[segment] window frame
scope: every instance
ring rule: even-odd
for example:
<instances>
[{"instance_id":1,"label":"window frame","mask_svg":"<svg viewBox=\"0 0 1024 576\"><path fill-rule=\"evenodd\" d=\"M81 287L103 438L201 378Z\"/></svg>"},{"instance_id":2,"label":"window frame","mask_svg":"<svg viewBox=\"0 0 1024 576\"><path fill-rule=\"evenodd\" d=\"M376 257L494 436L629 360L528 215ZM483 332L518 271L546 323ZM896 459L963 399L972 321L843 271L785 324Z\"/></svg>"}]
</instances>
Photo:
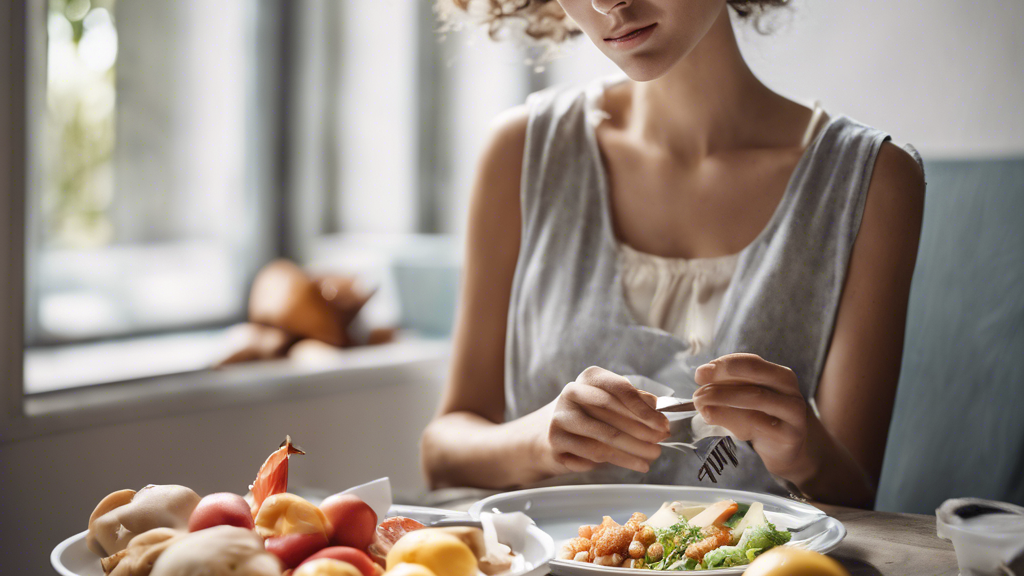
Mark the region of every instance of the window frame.
<instances>
[{"instance_id":1,"label":"window frame","mask_svg":"<svg viewBox=\"0 0 1024 576\"><path fill-rule=\"evenodd\" d=\"M244 188L245 200L239 219L244 242L231 242L222 247L227 251L241 256L239 289L243 306L223 316L178 326L134 326L127 330L105 334L59 337L46 335L39 322L40 288L33 279L33 251L39 250L37 229L42 221L32 196L42 184L42 175L23 186L26 235L21 240L26 256L22 266L24 293L23 347L48 348L222 328L245 320L244 304L247 296L244 291L263 265L278 257L296 258L285 234L293 224L288 218L287 179L289 159L285 154L289 148L285 99L288 95L288 82L281 81L290 73L288 55L295 4L270 0L257 0L245 3L244 31L249 59L260 64L247 69L246 82L250 87L245 100ZM28 170L42 171L43 141L33 135L45 113L48 0L27 0L33 5L18 45L36 44L27 52L26 73L31 79L26 88L30 92L22 112L27 118L26 144L29 152L26 158ZM118 265L128 260L114 247L100 257ZM154 250L172 249L174 241L155 245ZM278 228L282 234L264 234L259 231ZM148 246L135 245L134 250L149 250Z\"/></svg>"},{"instance_id":2,"label":"window frame","mask_svg":"<svg viewBox=\"0 0 1024 576\"><path fill-rule=\"evenodd\" d=\"M34 137L32 118L37 118L45 101L45 76L47 0L1 3L0 36L9 40L0 44L0 77L7 81L0 89L0 124L9 127L0 142L0 164L8 189L0 202L0 252L0 336L0 444L101 425L335 393L345 390L407 382L425 369L441 369L448 356L448 341L412 339L370 349L346 350L328 362L311 365L274 361L222 371L210 370L113 382L29 395L24 390L25 327L30 303L26 280L29 257L29 196L38 182L40 139ZM296 161L296 139L300 136L289 113L298 91L291 84L296 72L292 42L297 37L298 12L295 4L273 0L256 0L248 31L261 39L253 43L260 66L251 69L253 89L246 104L250 108L246 156L246 186L256 197L245 217L245 227L256 230L276 229L278 234L254 234L251 260L245 264L251 277L272 257L287 256L303 261L312 243L320 243L323 233L306 235L298 191L301 166ZM428 228L424 216L419 213L419 227Z\"/></svg>"},{"instance_id":3,"label":"window frame","mask_svg":"<svg viewBox=\"0 0 1024 576\"><path fill-rule=\"evenodd\" d=\"M0 239L0 267L6 280L0 283L0 373L5 379L0 389L0 424L5 438L10 428L24 419L23 402L23 334L25 302L25 208L29 178L28 127L27 109L29 89L29 77L32 61L29 57L28 30L33 21L29 16L39 17L40 0L28 0L24 2L3 3L3 10L0 14L0 37L9 40L0 44L0 77L6 80L0 91L0 125L8 127L5 137L0 138L0 173L5 174L6 192L0 196L0 229L4 232Z\"/></svg>"}]
</instances>

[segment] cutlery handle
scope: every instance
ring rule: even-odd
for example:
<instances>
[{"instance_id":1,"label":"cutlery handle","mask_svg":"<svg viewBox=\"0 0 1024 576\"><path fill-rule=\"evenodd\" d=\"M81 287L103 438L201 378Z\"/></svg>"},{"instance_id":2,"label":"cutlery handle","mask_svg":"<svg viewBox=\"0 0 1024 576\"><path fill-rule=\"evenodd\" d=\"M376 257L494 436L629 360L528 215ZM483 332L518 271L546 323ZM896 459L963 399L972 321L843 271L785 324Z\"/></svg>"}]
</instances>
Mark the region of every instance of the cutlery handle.
<instances>
[{"instance_id":1,"label":"cutlery handle","mask_svg":"<svg viewBox=\"0 0 1024 576\"><path fill-rule=\"evenodd\" d=\"M695 411L695 405L692 399L679 399L668 397L666 398L659 398L657 411L664 413L686 412Z\"/></svg>"}]
</instances>

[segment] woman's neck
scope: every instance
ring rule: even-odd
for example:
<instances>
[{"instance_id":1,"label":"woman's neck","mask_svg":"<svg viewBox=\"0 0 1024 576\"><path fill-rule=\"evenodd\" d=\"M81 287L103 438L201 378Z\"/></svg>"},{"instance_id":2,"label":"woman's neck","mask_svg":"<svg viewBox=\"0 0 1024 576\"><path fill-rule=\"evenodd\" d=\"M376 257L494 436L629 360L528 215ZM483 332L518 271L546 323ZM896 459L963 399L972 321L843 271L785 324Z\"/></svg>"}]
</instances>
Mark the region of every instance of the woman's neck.
<instances>
[{"instance_id":1,"label":"woman's neck","mask_svg":"<svg viewBox=\"0 0 1024 576\"><path fill-rule=\"evenodd\" d=\"M794 139L793 129L806 125L807 109L789 101L773 92L757 79L744 61L735 37L727 7L722 12L697 46L665 75L653 81L634 84L625 121L631 135L643 142L663 147L674 156L696 161L718 152L736 148L785 145Z\"/></svg>"}]
</instances>

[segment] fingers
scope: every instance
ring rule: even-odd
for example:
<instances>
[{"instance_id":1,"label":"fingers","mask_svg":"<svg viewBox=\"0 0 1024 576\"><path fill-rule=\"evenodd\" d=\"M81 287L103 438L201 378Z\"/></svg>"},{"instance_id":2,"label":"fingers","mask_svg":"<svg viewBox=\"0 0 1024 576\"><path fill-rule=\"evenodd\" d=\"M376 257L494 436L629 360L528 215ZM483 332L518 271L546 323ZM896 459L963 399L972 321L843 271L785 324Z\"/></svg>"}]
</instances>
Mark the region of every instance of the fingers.
<instances>
[{"instance_id":1,"label":"fingers","mask_svg":"<svg viewBox=\"0 0 1024 576\"><path fill-rule=\"evenodd\" d=\"M653 431L669 431L668 418L651 408L641 397L640 393L625 380L625 385L631 389L631 394L617 389L618 385L613 384L609 386L621 395L617 395L601 385L594 385L577 381L567 385L563 392L564 397L577 405L600 408L618 414L624 418L632 420L649 428ZM622 400L624 395L635 404L643 405L646 415L640 415Z\"/></svg>"},{"instance_id":2,"label":"fingers","mask_svg":"<svg viewBox=\"0 0 1024 576\"><path fill-rule=\"evenodd\" d=\"M594 419L606 423L624 433L641 441L653 444L663 441L670 436L669 430L656 430L631 418L626 418L615 412L598 407L585 405L580 407L585 413Z\"/></svg>"},{"instance_id":3,"label":"fingers","mask_svg":"<svg viewBox=\"0 0 1024 576\"><path fill-rule=\"evenodd\" d=\"M571 472L587 472L596 468L599 464L590 460L568 453L562 453L555 456L556 461L563 465Z\"/></svg>"},{"instance_id":4,"label":"fingers","mask_svg":"<svg viewBox=\"0 0 1024 576\"><path fill-rule=\"evenodd\" d=\"M604 421L594 418L583 412L565 410L555 412L552 423L556 427L574 434L595 440L628 454L636 456L647 461L657 458L661 454L656 442L664 438L651 442L638 439L623 430Z\"/></svg>"},{"instance_id":5,"label":"fingers","mask_svg":"<svg viewBox=\"0 0 1024 576\"><path fill-rule=\"evenodd\" d=\"M803 443L805 434L792 425L778 418L762 412L721 406L707 406L701 412L705 420L711 424L725 427L741 441L769 441L777 447L782 446L798 446Z\"/></svg>"},{"instance_id":6,"label":"fingers","mask_svg":"<svg viewBox=\"0 0 1024 576\"><path fill-rule=\"evenodd\" d=\"M662 448L656 444L669 436L669 423L667 417L655 410L657 399L654 395L638 390L626 379L602 368L591 367L581 373L577 380L566 386L551 417L549 441L558 461L571 471L583 471L601 463L608 463L640 472L649 471L649 463L660 456Z\"/></svg>"},{"instance_id":7,"label":"fingers","mask_svg":"<svg viewBox=\"0 0 1024 576\"><path fill-rule=\"evenodd\" d=\"M625 408L641 421L662 429L668 430L669 426L667 417L655 410L656 398L652 394L638 390L625 378L609 371L598 367L590 367L583 371L577 379L576 383L592 388L602 390L615 398ZM606 408L612 408L609 406L600 406Z\"/></svg>"},{"instance_id":8,"label":"fingers","mask_svg":"<svg viewBox=\"0 0 1024 576\"><path fill-rule=\"evenodd\" d=\"M806 426L807 404L802 398L778 393L763 386L738 384L708 384L698 389L693 396L695 407L699 410L712 406L741 409L751 411L757 411L779 419L799 428Z\"/></svg>"},{"instance_id":9,"label":"fingers","mask_svg":"<svg viewBox=\"0 0 1024 576\"><path fill-rule=\"evenodd\" d=\"M647 461L637 456L627 453L608 444L591 438L574 434L557 427L552 427L550 434L550 441L556 455L556 460L568 466L567 461L579 465L578 461L562 458L566 453L594 463L608 463L643 473L649 472L649 465Z\"/></svg>"},{"instance_id":10,"label":"fingers","mask_svg":"<svg viewBox=\"0 0 1024 576\"><path fill-rule=\"evenodd\" d=\"M772 363L754 354L737 353L723 356L707 364L701 366L696 370L695 377L696 382L702 386L713 383L730 384L738 383L749 384L758 384L772 389L781 394L794 395L800 395L799 385L795 373L787 367Z\"/></svg>"}]
</instances>

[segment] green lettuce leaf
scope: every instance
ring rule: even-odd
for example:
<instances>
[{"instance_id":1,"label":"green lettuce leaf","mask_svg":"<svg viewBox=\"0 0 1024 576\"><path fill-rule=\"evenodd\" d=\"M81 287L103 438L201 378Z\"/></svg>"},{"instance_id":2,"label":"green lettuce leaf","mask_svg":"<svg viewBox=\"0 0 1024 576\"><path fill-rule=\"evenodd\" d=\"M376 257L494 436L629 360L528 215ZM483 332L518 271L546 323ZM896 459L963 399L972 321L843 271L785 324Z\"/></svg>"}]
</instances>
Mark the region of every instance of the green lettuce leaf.
<instances>
[{"instance_id":1,"label":"green lettuce leaf","mask_svg":"<svg viewBox=\"0 0 1024 576\"><path fill-rule=\"evenodd\" d=\"M792 534L787 531L780 531L770 522L766 524L755 526L745 530L737 546L744 549L744 551L755 548L766 550L789 542Z\"/></svg>"},{"instance_id":2,"label":"green lettuce leaf","mask_svg":"<svg viewBox=\"0 0 1024 576\"><path fill-rule=\"evenodd\" d=\"M690 525L684 518L677 523L664 529L655 529L657 540L663 547L663 554L662 559L656 562L651 562L649 557L646 558L648 567L653 570L666 570L678 561L682 560L686 548L692 543L701 539L700 528Z\"/></svg>"},{"instance_id":3,"label":"green lettuce leaf","mask_svg":"<svg viewBox=\"0 0 1024 576\"><path fill-rule=\"evenodd\" d=\"M709 552L705 556L702 563L706 569L739 566L751 563L756 556L770 548L784 544L790 541L792 535L787 531L779 531L772 523L756 526L746 529L737 546L723 546Z\"/></svg>"}]
</instances>

